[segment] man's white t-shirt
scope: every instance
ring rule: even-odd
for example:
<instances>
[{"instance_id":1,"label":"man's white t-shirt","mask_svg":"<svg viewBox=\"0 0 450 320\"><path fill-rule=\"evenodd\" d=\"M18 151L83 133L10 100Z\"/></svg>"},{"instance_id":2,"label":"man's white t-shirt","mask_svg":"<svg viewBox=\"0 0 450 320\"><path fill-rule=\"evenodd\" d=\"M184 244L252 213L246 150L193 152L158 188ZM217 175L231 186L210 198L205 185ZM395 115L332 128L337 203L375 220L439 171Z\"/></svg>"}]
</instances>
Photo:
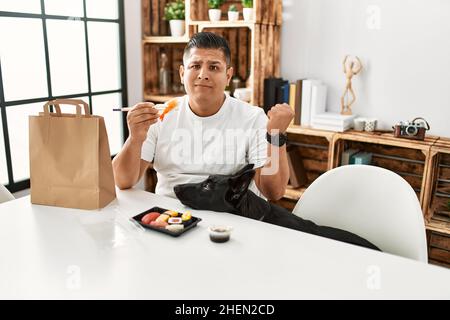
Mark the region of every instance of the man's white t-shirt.
<instances>
[{"instance_id":1,"label":"man's white t-shirt","mask_svg":"<svg viewBox=\"0 0 450 320\"><path fill-rule=\"evenodd\" d=\"M147 138L142 147L141 158L146 161L152 162L158 178L156 193L165 196L175 197L173 187L178 184L202 182L210 175L217 174L229 175L235 173L247 164L254 164L254 168L259 168L264 166L267 160L267 152L266 129L268 119L263 110L226 95L224 103L217 113L208 117L200 117L193 113L188 104L189 98L187 95L178 99L177 107L164 116L164 120L153 124L148 131ZM260 194L253 183L250 188L258 194Z\"/></svg>"}]
</instances>

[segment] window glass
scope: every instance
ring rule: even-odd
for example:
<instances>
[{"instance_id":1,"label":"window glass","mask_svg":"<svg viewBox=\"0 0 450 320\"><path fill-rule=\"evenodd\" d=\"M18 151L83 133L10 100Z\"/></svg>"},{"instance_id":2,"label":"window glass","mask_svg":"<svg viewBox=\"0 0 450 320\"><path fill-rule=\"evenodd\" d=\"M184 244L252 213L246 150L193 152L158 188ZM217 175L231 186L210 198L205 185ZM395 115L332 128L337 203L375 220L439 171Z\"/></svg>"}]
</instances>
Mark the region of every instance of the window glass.
<instances>
[{"instance_id":1,"label":"window glass","mask_svg":"<svg viewBox=\"0 0 450 320\"><path fill-rule=\"evenodd\" d=\"M48 20L47 25L49 56L52 85L52 91L54 96L84 93L88 91L87 62L86 59L86 51L84 23L80 21L62 20Z\"/></svg>"},{"instance_id":2,"label":"window glass","mask_svg":"<svg viewBox=\"0 0 450 320\"><path fill-rule=\"evenodd\" d=\"M119 33L119 25L116 23L94 22L88 22L88 31L90 64L91 76L91 87L93 92L116 90L120 89L120 56Z\"/></svg>"},{"instance_id":3,"label":"window glass","mask_svg":"<svg viewBox=\"0 0 450 320\"><path fill-rule=\"evenodd\" d=\"M0 17L0 50L0 61L2 68L2 78L4 90L5 100L10 101L21 100L35 98L40 98L48 96L45 55L42 21L41 19ZM9 32L2 32L7 29Z\"/></svg>"}]
</instances>

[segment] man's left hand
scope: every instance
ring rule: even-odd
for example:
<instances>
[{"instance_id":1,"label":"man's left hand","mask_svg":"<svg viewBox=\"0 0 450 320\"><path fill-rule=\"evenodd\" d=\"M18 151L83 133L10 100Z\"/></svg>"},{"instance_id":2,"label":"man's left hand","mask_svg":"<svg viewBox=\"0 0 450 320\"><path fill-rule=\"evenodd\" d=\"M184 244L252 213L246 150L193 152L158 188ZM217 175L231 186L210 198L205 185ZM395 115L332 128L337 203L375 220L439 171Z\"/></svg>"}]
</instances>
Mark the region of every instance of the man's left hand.
<instances>
[{"instance_id":1,"label":"man's left hand","mask_svg":"<svg viewBox=\"0 0 450 320\"><path fill-rule=\"evenodd\" d=\"M267 115L269 119L267 126L267 130L269 134L274 130L279 130L280 133L285 133L295 115L292 109L288 104L284 103L285 104L277 104L271 108Z\"/></svg>"}]
</instances>

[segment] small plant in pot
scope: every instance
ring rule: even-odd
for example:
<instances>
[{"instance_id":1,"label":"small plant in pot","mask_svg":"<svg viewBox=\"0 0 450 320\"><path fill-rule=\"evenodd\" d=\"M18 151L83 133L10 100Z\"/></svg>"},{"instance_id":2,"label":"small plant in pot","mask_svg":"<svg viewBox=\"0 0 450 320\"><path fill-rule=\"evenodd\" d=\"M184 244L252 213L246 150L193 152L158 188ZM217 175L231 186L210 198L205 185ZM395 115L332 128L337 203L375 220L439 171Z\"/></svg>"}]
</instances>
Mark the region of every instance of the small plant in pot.
<instances>
[{"instance_id":1,"label":"small plant in pot","mask_svg":"<svg viewBox=\"0 0 450 320\"><path fill-rule=\"evenodd\" d=\"M230 6L228 10L228 19L230 22L234 22L238 20L239 18L239 13L237 9L236 4L235 6L234 4Z\"/></svg>"},{"instance_id":2,"label":"small plant in pot","mask_svg":"<svg viewBox=\"0 0 450 320\"><path fill-rule=\"evenodd\" d=\"M221 12L220 7L224 2L224 0L208 0L208 7L210 8L208 12L209 16L209 19L214 22L216 21L220 21L221 19Z\"/></svg>"},{"instance_id":3,"label":"small plant in pot","mask_svg":"<svg viewBox=\"0 0 450 320\"><path fill-rule=\"evenodd\" d=\"M243 11L244 20L247 21L252 21L253 19L253 0L242 0L242 4L244 8Z\"/></svg>"},{"instance_id":4,"label":"small plant in pot","mask_svg":"<svg viewBox=\"0 0 450 320\"><path fill-rule=\"evenodd\" d=\"M167 3L164 10L164 19L169 21L171 33L172 36L179 37L183 36L185 33L185 6L183 0L178 0L171 2Z\"/></svg>"}]
</instances>

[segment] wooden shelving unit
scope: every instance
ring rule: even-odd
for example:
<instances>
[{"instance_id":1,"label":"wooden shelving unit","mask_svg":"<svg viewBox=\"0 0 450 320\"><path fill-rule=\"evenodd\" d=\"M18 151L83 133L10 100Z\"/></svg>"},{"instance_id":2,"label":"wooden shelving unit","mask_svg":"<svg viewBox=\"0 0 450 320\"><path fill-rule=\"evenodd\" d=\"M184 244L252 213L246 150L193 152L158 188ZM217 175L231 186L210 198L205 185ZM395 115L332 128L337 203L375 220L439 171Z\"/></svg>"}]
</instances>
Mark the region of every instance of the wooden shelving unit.
<instances>
[{"instance_id":1,"label":"wooden shelving unit","mask_svg":"<svg viewBox=\"0 0 450 320\"><path fill-rule=\"evenodd\" d=\"M207 1L185 0L186 32L183 37L171 37L168 24L163 18L164 8L168 0L142 0L142 21L143 37L142 41L143 61L143 88L145 100L155 102L164 102L169 100L174 96L178 96L184 93L178 73L179 67L182 63L182 54L184 47L192 35L198 32L205 31L213 32L221 35L229 41L232 58L232 65L237 76L252 89L251 105L263 105L263 83L265 78L273 76L278 78L280 74L280 37L282 18L282 0L254 0L254 20L249 22L241 20L234 22L227 21L227 12L230 5L235 4L242 15L242 5L240 0L226 1L222 6L222 20L217 22L208 21L208 10ZM160 65L159 61L162 52L167 53L171 70L171 83L176 85L169 94L162 95L159 91L159 80L158 72Z\"/></svg>"},{"instance_id":2,"label":"wooden shelving unit","mask_svg":"<svg viewBox=\"0 0 450 320\"><path fill-rule=\"evenodd\" d=\"M429 254L430 260L434 263L446 266L450 266L450 139L446 138L440 138L432 146L430 152L430 173L427 178L424 199L424 210L427 227L427 232L429 247Z\"/></svg>"},{"instance_id":3,"label":"wooden shelving unit","mask_svg":"<svg viewBox=\"0 0 450 320\"><path fill-rule=\"evenodd\" d=\"M376 132L372 133L355 131L351 131L343 133L336 133L334 140L334 147L332 155L332 167L334 168L340 165L340 156L343 150L349 148L353 148L373 153L372 163L373 165L385 168L395 172L400 175L409 182L418 195L418 199L423 204L424 194L427 174L430 161L430 150L433 144L437 141L439 137L427 136L425 141L410 140L402 138L395 138L392 133Z\"/></svg>"},{"instance_id":4,"label":"wooden shelving unit","mask_svg":"<svg viewBox=\"0 0 450 320\"><path fill-rule=\"evenodd\" d=\"M308 185L301 188L295 189L288 187L283 199L277 203L292 210L309 184L322 173L333 168L340 166L341 155L344 150L351 148L372 153L372 164L391 170L402 176L412 187L415 191L421 204L426 226L429 249L429 262L450 268L450 139L428 135L424 141L411 140L394 137L393 132L378 132L370 133L366 132L350 131L342 133L312 129L307 127L291 126L288 130L289 141L294 144L298 143L299 148L303 151L304 164L308 177ZM321 147L322 152L314 151L314 147ZM324 143L323 139L329 142L328 146ZM327 159L327 164L322 163ZM322 137L322 141L317 139Z\"/></svg>"}]
</instances>

